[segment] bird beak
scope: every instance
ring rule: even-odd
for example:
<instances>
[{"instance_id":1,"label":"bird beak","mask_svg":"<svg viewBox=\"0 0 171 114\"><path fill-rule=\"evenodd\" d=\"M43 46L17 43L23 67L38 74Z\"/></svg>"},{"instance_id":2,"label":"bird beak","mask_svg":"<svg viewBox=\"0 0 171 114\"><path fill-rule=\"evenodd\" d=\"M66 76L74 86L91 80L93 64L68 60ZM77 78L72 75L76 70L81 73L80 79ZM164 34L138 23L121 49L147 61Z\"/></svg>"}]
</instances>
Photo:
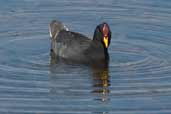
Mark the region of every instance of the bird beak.
<instances>
[{"instance_id":1,"label":"bird beak","mask_svg":"<svg viewBox=\"0 0 171 114\"><path fill-rule=\"evenodd\" d=\"M108 48L108 37L104 37L103 40L104 43L106 48Z\"/></svg>"}]
</instances>

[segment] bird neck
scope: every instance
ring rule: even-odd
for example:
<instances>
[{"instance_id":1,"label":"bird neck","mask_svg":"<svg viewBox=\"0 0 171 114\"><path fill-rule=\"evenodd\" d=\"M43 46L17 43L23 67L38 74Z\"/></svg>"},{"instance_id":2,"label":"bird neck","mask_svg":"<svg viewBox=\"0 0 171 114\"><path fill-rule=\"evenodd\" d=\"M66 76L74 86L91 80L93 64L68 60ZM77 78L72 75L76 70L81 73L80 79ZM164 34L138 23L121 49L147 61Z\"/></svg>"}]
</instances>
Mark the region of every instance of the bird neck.
<instances>
[{"instance_id":1,"label":"bird neck","mask_svg":"<svg viewBox=\"0 0 171 114\"><path fill-rule=\"evenodd\" d=\"M103 46L104 47L105 59L105 60L109 60L109 58L108 49Z\"/></svg>"},{"instance_id":2,"label":"bird neck","mask_svg":"<svg viewBox=\"0 0 171 114\"><path fill-rule=\"evenodd\" d=\"M105 60L109 60L109 54L108 54L108 49L106 48L105 47L103 43L97 40L95 40L93 39L92 47L97 49L97 50L101 50L101 52L100 52L101 54L103 53L104 57ZM102 53L101 52L102 52Z\"/></svg>"}]
</instances>

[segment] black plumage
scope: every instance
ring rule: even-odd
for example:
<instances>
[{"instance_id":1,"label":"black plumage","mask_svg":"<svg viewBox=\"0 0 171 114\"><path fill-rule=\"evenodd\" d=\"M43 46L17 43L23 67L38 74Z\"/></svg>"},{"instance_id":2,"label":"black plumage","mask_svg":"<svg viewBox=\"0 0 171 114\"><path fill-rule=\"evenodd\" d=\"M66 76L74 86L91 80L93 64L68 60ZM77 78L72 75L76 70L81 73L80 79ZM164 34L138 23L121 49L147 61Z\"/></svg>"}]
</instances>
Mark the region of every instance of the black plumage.
<instances>
[{"instance_id":1,"label":"black plumage","mask_svg":"<svg viewBox=\"0 0 171 114\"><path fill-rule=\"evenodd\" d=\"M51 49L56 56L65 60L74 62L85 63L89 63L101 61L107 61L109 60L108 47L110 43L111 37L111 32L109 27L107 23L103 23L97 26L95 30L94 35L92 40L86 36L79 33L74 32L70 31L60 22L56 21L52 21L50 25L50 33L52 41L52 44Z\"/></svg>"}]
</instances>

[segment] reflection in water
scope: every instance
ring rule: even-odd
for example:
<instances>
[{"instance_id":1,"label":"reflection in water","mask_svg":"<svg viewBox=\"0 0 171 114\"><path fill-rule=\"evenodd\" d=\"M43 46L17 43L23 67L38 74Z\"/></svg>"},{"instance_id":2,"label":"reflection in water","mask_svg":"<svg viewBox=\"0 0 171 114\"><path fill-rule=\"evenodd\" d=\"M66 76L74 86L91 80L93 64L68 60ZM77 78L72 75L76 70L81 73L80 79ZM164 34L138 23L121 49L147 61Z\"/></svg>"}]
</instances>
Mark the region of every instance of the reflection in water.
<instances>
[{"instance_id":1,"label":"reflection in water","mask_svg":"<svg viewBox=\"0 0 171 114\"><path fill-rule=\"evenodd\" d=\"M95 99L97 100L101 100L99 101L105 102L111 99L108 98L109 91L110 92L109 88L110 84L108 65L107 63L102 63L105 65L102 67L92 67L93 75L93 84L94 90L91 92L96 93L97 93L99 97L100 98Z\"/></svg>"},{"instance_id":2,"label":"reflection in water","mask_svg":"<svg viewBox=\"0 0 171 114\"><path fill-rule=\"evenodd\" d=\"M91 64L90 67L92 72L92 76L91 78L93 82L93 87L92 85L93 89L90 91L96 95L95 101L96 100L104 102L111 100L108 97L108 96L110 92L109 88L110 84L110 79L108 65L108 61L99 61L101 62ZM51 73L55 73L57 72L56 70L56 66L58 62L59 62L57 57L53 52L52 50L51 52L51 58L50 62L51 66L51 70L50 68Z\"/></svg>"},{"instance_id":3,"label":"reflection in water","mask_svg":"<svg viewBox=\"0 0 171 114\"><path fill-rule=\"evenodd\" d=\"M75 99L75 103L81 104L79 103L84 99L86 99L87 105L85 103L84 107L88 107L88 103L89 104L93 106L88 108L92 109L95 106L93 102L100 101L102 105L106 106L107 104L110 100L109 95L110 91L109 89L110 83L110 79L108 65L108 61L103 61L89 65L88 66L84 65L76 65L76 68L74 64L65 64L65 61L62 61L58 59L52 51L51 52L51 59L50 61L51 65L50 69L51 75L51 86L50 93L53 97L53 102L56 97L58 99L55 101L59 101L58 95L59 96L63 96L59 98L62 99L68 98L68 100L61 100L67 102L71 100ZM108 112L102 110L98 112L96 112L92 111L93 114L108 114ZM84 77L85 74L90 74L88 73L93 74L89 76L91 77ZM79 96L82 95L81 99L77 96ZM70 96L69 97L69 98L65 96L66 95ZM74 71L69 71L70 68L70 70L72 69ZM75 107L76 110L79 107ZM88 92L88 94L86 90L90 91ZM71 105L73 107L74 107L72 103ZM84 84L84 85L81 84L85 83Z\"/></svg>"}]
</instances>

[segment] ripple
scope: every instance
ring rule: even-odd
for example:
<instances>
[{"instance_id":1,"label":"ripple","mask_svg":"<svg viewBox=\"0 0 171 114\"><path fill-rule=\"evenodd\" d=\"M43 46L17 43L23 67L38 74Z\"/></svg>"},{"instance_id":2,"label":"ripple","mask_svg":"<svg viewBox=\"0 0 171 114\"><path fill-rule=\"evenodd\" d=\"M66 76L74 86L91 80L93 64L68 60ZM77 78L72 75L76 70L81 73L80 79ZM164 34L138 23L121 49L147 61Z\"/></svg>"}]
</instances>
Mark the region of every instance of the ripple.
<instances>
[{"instance_id":1,"label":"ripple","mask_svg":"<svg viewBox=\"0 0 171 114\"><path fill-rule=\"evenodd\" d=\"M170 60L171 53L170 32L171 28L170 19L171 18L170 11L171 11L169 1L165 2L161 1L150 1L146 0L138 1L121 0L117 1L109 0L108 2L104 1L90 1L92 0L82 1L78 0L74 1L47 1L45 0L41 1L25 0L21 2L14 2L9 2L0 1L4 6L0 7L1 26L0 31L0 104L0 113L21 114L34 114L41 113L54 114L58 113L63 114L128 114L136 113L141 114L147 113L154 114L170 114L171 84L171 58ZM98 69L91 67L80 65L68 65L61 63L54 66L50 66L50 57L49 52L50 42L48 34L48 25L51 20L56 18L61 20L73 30L92 36L94 27L102 21L106 21L111 25L112 35L113 36L109 50L110 54L110 63L108 69Z\"/></svg>"}]
</instances>

